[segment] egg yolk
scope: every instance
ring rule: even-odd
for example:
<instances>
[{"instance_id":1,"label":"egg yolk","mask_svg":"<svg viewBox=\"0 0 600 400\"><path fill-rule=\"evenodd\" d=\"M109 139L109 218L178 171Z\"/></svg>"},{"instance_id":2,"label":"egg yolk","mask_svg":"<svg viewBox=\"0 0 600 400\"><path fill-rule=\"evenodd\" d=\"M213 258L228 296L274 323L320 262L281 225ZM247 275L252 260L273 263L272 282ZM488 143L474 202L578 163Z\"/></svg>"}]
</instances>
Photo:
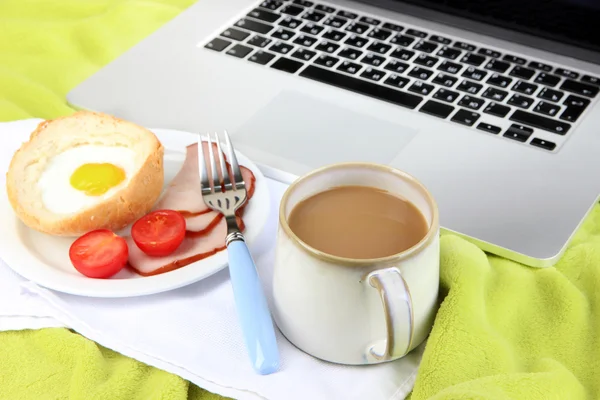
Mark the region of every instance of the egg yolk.
<instances>
[{"instance_id":1,"label":"egg yolk","mask_svg":"<svg viewBox=\"0 0 600 400\"><path fill-rule=\"evenodd\" d=\"M125 171L119 167L109 163L91 163L87 164L83 164L74 171L70 178L70 183L73 188L83 192L89 196L98 196L103 194L112 188L118 185L126 179Z\"/></svg>"}]
</instances>

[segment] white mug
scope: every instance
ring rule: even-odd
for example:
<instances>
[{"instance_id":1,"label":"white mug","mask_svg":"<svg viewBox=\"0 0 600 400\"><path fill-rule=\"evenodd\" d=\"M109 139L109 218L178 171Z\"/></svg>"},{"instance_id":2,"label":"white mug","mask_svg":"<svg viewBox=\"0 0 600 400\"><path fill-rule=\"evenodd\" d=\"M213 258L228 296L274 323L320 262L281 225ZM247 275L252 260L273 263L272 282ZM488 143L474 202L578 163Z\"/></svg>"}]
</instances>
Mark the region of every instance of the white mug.
<instances>
[{"instance_id":1,"label":"white mug","mask_svg":"<svg viewBox=\"0 0 600 400\"><path fill-rule=\"evenodd\" d=\"M343 163L324 167L300 178L290 185L281 200L273 285L274 306L273 317L282 334L299 349L317 358L335 363L353 365L374 364L399 359L407 354L425 340L431 329L437 308L439 281L439 225L438 208L432 196L424 186L410 175L390 167L367 163ZM323 253L302 242L291 230L288 224L289 214L300 201L331 188L349 185L363 185L385 190L412 202L421 212L427 221L429 228L422 240L412 247L396 255L374 259L349 259Z\"/></svg>"}]
</instances>

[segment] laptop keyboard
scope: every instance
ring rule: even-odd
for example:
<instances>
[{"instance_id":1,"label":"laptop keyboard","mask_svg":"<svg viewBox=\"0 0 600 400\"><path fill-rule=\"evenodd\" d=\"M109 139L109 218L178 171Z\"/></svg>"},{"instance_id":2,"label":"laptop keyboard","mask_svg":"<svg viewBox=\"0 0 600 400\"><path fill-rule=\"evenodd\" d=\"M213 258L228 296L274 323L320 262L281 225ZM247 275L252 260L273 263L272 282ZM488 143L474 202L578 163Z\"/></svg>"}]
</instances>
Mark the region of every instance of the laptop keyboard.
<instances>
[{"instance_id":1,"label":"laptop keyboard","mask_svg":"<svg viewBox=\"0 0 600 400\"><path fill-rule=\"evenodd\" d=\"M352 11L308 0L265 0L229 28L210 40L204 47L237 58L364 95L497 136L548 151L556 151L596 97L600 89L600 78L524 57L450 38L437 33L378 19Z\"/></svg>"}]
</instances>

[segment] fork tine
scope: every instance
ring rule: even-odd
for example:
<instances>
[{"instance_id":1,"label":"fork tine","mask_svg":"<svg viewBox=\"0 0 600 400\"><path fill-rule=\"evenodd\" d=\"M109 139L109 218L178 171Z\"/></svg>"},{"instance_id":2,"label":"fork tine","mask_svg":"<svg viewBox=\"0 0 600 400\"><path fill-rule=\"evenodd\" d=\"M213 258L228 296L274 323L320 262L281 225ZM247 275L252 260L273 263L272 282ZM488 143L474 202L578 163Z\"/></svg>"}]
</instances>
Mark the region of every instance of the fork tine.
<instances>
[{"instance_id":1,"label":"fork tine","mask_svg":"<svg viewBox=\"0 0 600 400\"><path fill-rule=\"evenodd\" d=\"M215 160L212 141L210 133L208 135L208 142L207 140L209 157L210 166L212 173L213 192L221 191L221 185L218 171Z\"/></svg>"},{"instance_id":2,"label":"fork tine","mask_svg":"<svg viewBox=\"0 0 600 400\"><path fill-rule=\"evenodd\" d=\"M233 185L230 178L228 168L227 170L226 165L221 147L219 134L215 132L217 149L218 154L219 162L223 179L224 189L225 191L232 190Z\"/></svg>"},{"instance_id":3,"label":"fork tine","mask_svg":"<svg viewBox=\"0 0 600 400\"><path fill-rule=\"evenodd\" d=\"M243 180L240 168L229 136L226 130L224 132L227 149L232 169L233 176L233 180L234 180L233 184L236 189L245 187L245 183Z\"/></svg>"},{"instance_id":4,"label":"fork tine","mask_svg":"<svg viewBox=\"0 0 600 400\"><path fill-rule=\"evenodd\" d=\"M207 172L206 160L203 147L203 141L202 136L198 133L198 165L200 173L200 178L202 193L203 195L211 192L211 188Z\"/></svg>"}]
</instances>

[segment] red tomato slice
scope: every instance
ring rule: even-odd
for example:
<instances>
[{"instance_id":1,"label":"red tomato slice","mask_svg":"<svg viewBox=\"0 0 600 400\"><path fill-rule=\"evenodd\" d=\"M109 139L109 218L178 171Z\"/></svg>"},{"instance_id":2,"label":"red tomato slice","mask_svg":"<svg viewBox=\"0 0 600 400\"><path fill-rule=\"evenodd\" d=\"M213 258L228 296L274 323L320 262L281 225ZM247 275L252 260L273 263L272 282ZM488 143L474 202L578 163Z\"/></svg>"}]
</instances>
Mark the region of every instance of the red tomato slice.
<instances>
[{"instance_id":1,"label":"red tomato slice","mask_svg":"<svg viewBox=\"0 0 600 400\"><path fill-rule=\"evenodd\" d=\"M166 256L174 252L181 244L185 236L186 228L186 223L185 219L179 212L172 210L156 210L144 216L134 223L131 230L131 235L135 243L142 251L148 255L157 257Z\"/></svg>"},{"instance_id":2,"label":"red tomato slice","mask_svg":"<svg viewBox=\"0 0 600 400\"><path fill-rule=\"evenodd\" d=\"M72 244L69 250L69 256L74 268L84 275L93 278L107 278L113 276L125 266L128 258L128 247L125 239L106 229L99 229L87 233L75 240Z\"/></svg>"}]
</instances>

